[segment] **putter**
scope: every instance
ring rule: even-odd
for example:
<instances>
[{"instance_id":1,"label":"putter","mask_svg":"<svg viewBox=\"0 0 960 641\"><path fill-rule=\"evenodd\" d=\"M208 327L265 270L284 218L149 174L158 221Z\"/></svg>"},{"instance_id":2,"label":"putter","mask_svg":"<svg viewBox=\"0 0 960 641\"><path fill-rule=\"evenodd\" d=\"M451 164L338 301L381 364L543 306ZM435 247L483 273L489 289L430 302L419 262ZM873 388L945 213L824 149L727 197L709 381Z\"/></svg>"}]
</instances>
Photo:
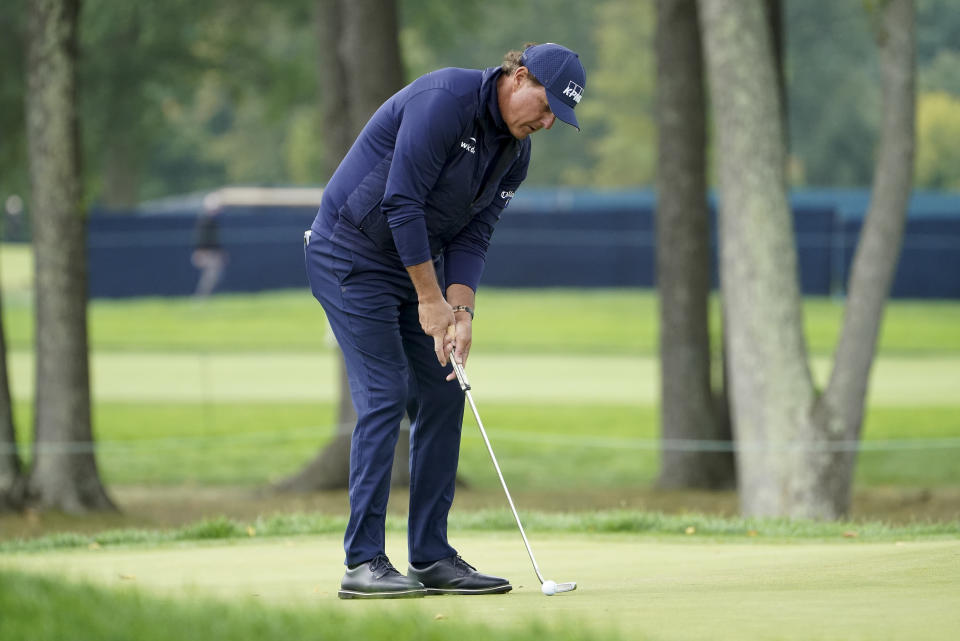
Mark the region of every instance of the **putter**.
<instances>
[{"instance_id":1,"label":"putter","mask_svg":"<svg viewBox=\"0 0 960 641\"><path fill-rule=\"evenodd\" d=\"M470 392L471 388L462 365L455 360L451 351L450 360L461 388L465 394L476 420L481 435L486 446L516 522L537 577L542 587L542 591L548 596L557 593L572 591L576 589L576 582L570 582L556 583L552 581L545 581L536 561L513 501L488 437L485 430L475 403Z\"/></svg>"}]
</instances>

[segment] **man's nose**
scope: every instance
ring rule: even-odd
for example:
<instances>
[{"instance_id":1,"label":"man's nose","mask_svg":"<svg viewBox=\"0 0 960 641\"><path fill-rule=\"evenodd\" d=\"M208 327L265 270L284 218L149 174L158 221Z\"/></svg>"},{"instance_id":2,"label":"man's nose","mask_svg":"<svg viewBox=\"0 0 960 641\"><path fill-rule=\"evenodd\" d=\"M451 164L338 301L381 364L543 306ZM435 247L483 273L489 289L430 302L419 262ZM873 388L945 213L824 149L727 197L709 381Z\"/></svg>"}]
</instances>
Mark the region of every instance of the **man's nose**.
<instances>
[{"instance_id":1,"label":"man's nose","mask_svg":"<svg viewBox=\"0 0 960 641\"><path fill-rule=\"evenodd\" d=\"M556 117L553 113L549 113L540 121L543 125L543 129L549 130L553 125L555 123Z\"/></svg>"}]
</instances>

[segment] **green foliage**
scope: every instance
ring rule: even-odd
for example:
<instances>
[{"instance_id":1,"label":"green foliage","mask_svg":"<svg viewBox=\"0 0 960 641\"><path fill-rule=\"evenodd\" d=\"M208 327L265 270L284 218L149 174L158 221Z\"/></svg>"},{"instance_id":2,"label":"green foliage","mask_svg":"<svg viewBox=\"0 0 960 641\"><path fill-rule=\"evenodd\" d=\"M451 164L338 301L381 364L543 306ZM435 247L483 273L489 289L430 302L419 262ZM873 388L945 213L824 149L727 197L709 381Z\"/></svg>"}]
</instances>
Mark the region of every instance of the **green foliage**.
<instances>
[{"instance_id":1,"label":"green foliage","mask_svg":"<svg viewBox=\"0 0 960 641\"><path fill-rule=\"evenodd\" d=\"M835 2L831 0L785 2L785 22L787 33L786 75L792 176L796 184L820 186L869 185L873 175L873 150L876 144L880 110L879 74L876 48L872 41L870 16L861 2Z\"/></svg>"},{"instance_id":2,"label":"green foliage","mask_svg":"<svg viewBox=\"0 0 960 641\"><path fill-rule=\"evenodd\" d=\"M587 140L587 148L593 165L588 172L568 171L565 176L566 182L594 187L633 185L652 185L654 180L656 137L654 118L654 82L656 75L653 48L655 21L654 4L639 2L605 2L598 7L598 23L596 27L597 55L595 66L588 72L587 99L577 111L582 130L595 131Z\"/></svg>"},{"instance_id":3,"label":"green foliage","mask_svg":"<svg viewBox=\"0 0 960 641\"><path fill-rule=\"evenodd\" d=\"M945 92L921 93L917 107L917 130L916 186L920 188L949 190L960 190L960 94L951 95Z\"/></svg>"},{"instance_id":4,"label":"green foliage","mask_svg":"<svg viewBox=\"0 0 960 641\"><path fill-rule=\"evenodd\" d=\"M942 54L946 49L956 53L960 47L960 13L954 0L917 0L917 24L916 43L918 64L922 69Z\"/></svg>"},{"instance_id":5,"label":"green foliage","mask_svg":"<svg viewBox=\"0 0 960 641\"><path fill-rule=\"evenodd\" d=\"M950 94L954 97L960 96L960 50L945 49L939 51L934 59L925 67L921 69L919 76L919 82L920 100L927 93L945 92Z\"/></svg>"},{"instance_id":6,"label":"green foliage","mask_svg":"<svg viewBox=\"0 0 960 641\"><path fill-rule=\"evenodd\" d=\"M87 202L127 207L139 200L218 187L227 183L280 184L320 184L324 179L321 169L324 129L318 107L320 92L337 90L322 83L323 70L318 70L314 3L310 0L191 3L187 0L135 3L90 0L83 3L80 23L82 127ZM528 185L634 186L651 184L655 146L653 103L653 3L612 0L590 3L568 0L442 2L437 0L400 0L401 38L408 79L442 66L485 67L498 65L503 53L531 41L558 41L578 51L589 73L585 99L579 110L582 133L562 125L534 137ZM821 186L870 184L880 111L876 52L871 33L872 2L784 1L792 175L796 184ZM30 204L23 106L23 42L24 0L7 0L0 21L0 200L17 193ZM952 0L919 0L917 18L918 67L921 91L960 94L960 15ZM923 141L919 153L937 166L922 175L949 174L955 162L939 153L925 154ZM937 177L920 186L954 185Z\"/></svg>"}]
</instances>

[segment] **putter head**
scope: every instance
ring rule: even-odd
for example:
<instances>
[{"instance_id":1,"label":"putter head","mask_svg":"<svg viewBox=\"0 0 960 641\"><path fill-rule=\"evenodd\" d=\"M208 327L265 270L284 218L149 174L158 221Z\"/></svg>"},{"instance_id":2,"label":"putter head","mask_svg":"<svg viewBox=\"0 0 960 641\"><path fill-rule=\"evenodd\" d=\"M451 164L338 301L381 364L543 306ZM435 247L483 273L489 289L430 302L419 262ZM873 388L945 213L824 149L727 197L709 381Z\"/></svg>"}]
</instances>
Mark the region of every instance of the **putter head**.
<instances>
[{"instance_id":1,"label":"putter head","mask_svg":"<svg viewBox=\"0 0 960 641\"><path fill-rule=\"evenodd\" d=\"M555 593L567 592L572 591L576 589L576 582L566 582L562 583L557 583Z\"/></svg>"}]
</instances>

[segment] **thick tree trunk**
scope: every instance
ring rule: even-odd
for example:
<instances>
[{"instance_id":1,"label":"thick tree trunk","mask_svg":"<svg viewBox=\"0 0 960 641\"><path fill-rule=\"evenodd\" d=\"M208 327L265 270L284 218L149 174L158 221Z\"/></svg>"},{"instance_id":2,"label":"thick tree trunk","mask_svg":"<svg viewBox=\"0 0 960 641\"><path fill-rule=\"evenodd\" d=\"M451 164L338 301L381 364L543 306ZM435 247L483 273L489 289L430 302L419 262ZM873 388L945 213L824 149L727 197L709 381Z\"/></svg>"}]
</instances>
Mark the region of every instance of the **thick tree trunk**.
<instances>
[{"instance_id":1,"label":"thick tree trunk","mask_svg":"<svg viewBox=\"0 0 960 641\"><path fill-rule=\"evenodd\" d=\"M657 108L658 130L657 280L660 300L661 421L663 445L658 486L666 488L694 488L721 489L735 484L733 454L729 451L708 451L684 446L687 441L729 441L728 422L719 419L711 383L711 362L708 323L708 302L710 290L709 214L706 200L705 107L701 53L696 0L657 0Z\"/></svg>"},{"instance_id":2,"label":"thick tree trunk","mask_svg":"<svg viewBox=\"0 0 960 641\"><path fill-rule=\"evenodd\" d=\"M114 509L101 483L93 450L87 344L85 223L82 211L82 184L80 172L76 90L78 0L33 0L29 7L29 30L27 58L27 123L32 189L35 268L36 345L35 452L27 486L28 500L38 506L76 513L94 509Z\"/></svg>"},{"instance_id":3,"label":"thick tree trunk","mask_svg":"<svg viewBox=\"0 0 960 641\"><path fill-rule=\"evenodd\" d=\"M769 44L759 1L704 0L701 13L718 141L722 198L721 236L722 286L728 309L733 418L740 450L738 458L742 509L748 515L770 514L832 519L845 515L849 507L856 443L859 439L869 375L885 303L901 245L906 208L912 177L914 146L914 6L912 0L888 0L880 5L879 35L884 102L883 128L870 209L855 257L847 311L831 378L823 395L816 400L807 364L797 284L795 255L783 178L783 145Z\"/></svg>"},{"instance_id":4,"label":"thick tree trunk","mask_svg":"<svg viewBox=\"0 0 960 641\"><path fill-rule=\"evenodd\" d=\"M381 104L404 86L404 76L399 43L398 11L396 0L341 0L340 10L342 21L338 50L347 81L346 85L349 97L348 106L352 136L354 138Z\"/></svg>"},{"instance_id":5,"label":"thick tree trunk","mask_svg":"<svg viewBox=\"0 0 960 641\"><path fill-rule=\"evenodd\" d=\"M915 142L915 11L913 0L888 0L881 6L876 39L879 48L883 103L882 124L869 210L864 222L852 267L843 327L836 351L834 365L827 387L818 404L815 414L818 426L828 438L843 438L849 446L860 440L867 389L885 305L901 249L908 201L913 177ZM848 512L856 454L852 447L840 448L825 471L824 482L836 498L836 510L842 514Z\"/></svg>"},{"instance_id":6,"label":"thick tree trunk","mask_svg":"<svg viewBox=\"0 0 960 641\"><path fill-rule=\"evenodd\" d=\"M403 86L403 73L399 48L396 0L320 0L317 4L321 105L324 128L330 135L324 142L324 165L327 176L331 176L369 118L384 101ZM337 356L340 385L336 432L332 441L298 473L277 485L280 490L301 491L346 488L348 484L350 443L357 416L352 402L342 354L337 348ZM404 420L395 453L392 484L405 486L409 484L409 422Z\"/></svg>"},{"instance_id":7,"label":"thick tree trunk","mask_svg":"<svg viewBox=\"0 0 960 641\"><path fill-rule=\"evenodd\" d=\"M321 118L324 134L323 160L324 180L332 176L352 144L356 133L351 125L349 110L349 93L346 89L348 80L346 70L339 53L339 45L342 29L341 5L343 0L318 0L317 6L318 62L317 68L319 73L317 79L319 89Z\"/></svg>"},{"instance_id":8,"label":"thick tree trunk","mask_svg":"<svg viewBox=\"0 0 960 641\"><path fill-rule=\"evenodd\" d=\"M772 47L761 0L707 0L701 3L701 24L704 37L718 152L722 204L720 220L721 282L726 309L732 418L739 449L737 459L741 507L744 514L833 517L832 499L818 493L818 459L810 415L815 393L807 364L795 246L785 188L783 135Z\"/></svg>"}]
</instances>

